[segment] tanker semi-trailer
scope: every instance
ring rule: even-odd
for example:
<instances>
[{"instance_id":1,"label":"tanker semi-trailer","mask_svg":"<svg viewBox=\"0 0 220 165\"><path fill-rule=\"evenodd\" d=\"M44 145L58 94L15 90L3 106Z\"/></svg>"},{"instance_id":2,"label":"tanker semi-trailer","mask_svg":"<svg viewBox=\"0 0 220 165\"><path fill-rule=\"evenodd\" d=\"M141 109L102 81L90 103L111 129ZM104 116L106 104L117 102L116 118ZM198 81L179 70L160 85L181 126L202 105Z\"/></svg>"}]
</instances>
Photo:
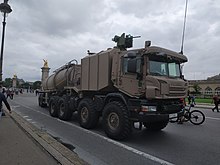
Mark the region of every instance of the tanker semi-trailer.
<instances>
[{"instance_id":1,"label":"tanker semi-trailer","mask_svg":"<svg viewBox=\"0 0 220 165\"><path fill-rule=\"evenodd\" d=\"M184 79L181 70L181 64L188 61L186 56L160 47L150 46L150 42L146 40L144 48L131 50L126 49L132 47L133 37L124 33L120 36L114 36L113 41L117 42L117 46L95 54L91 53L81 60L81 65L73 62L70 62L57 70L42 83L42 90L39 96L39 106L48 106L50 115L54 117L58 117L63 120L69 120L74 112L77 111L80 126L87 129L95 128L101 116L104 130L108 137L113 139L120 140L127 138L130 134L135 122L139 123L140 128L144 125L147 129L154 130L160 130L166 127L169 121L169 115L179 113L183 107L182 98L185 98L187 94L187 83Z\"/></svg>"}]
</instances>

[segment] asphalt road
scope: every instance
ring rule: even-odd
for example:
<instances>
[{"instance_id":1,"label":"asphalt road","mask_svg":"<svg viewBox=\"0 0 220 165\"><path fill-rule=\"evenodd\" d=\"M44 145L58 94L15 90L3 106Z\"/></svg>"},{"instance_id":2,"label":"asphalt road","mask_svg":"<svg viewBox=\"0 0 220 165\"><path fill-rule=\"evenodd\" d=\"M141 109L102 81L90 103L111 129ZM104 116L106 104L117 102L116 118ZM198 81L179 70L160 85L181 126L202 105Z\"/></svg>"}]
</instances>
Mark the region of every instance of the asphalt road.
<instances>
[{"instance_id":1,"label":"asphalt road","mask_svg":"<svg viewBox=\"0 0 220 165\"><path fill-rule=\"evenodd\" d=\"M141 131L137 130L134 130L132 135L127 141L119 142L107 138L100 123L97 128L93 130L87 130L80 127L75 114L69 122L62 121L56 118L50 116L47 108L42 108L38 106L37 98L35 94L25 93L24 94L16 95L14 99L9 101L13 109L29 122L46 131L59 140L79 155L83 159L93 165L141 165L166 164L189 165L220 165L220 133L219 129L220 125L220 113L214 112L207 108L194 108L202 111L206 116L206 121L201 125L197 126L188 122L181 125L174 123L170 123L163 131L157 132L150 132L143 128Z\"/></svg>"}]
</instances>

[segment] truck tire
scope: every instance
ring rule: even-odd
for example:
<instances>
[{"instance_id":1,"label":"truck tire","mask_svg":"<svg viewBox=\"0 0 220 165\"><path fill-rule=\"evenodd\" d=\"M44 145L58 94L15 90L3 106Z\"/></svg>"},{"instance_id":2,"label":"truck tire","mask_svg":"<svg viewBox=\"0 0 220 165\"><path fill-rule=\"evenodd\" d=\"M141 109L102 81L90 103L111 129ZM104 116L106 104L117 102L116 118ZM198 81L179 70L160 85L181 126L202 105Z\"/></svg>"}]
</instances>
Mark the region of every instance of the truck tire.
<instances>
[{"instance_id":1,"label":"truck tire","mask_svg":"<svg viewBox=\"0 0 220 165\"><path fill-rule=\"evenodd\" d=\"M58 115L58 102L57 104L58 98L56 97L52 97L49 102L49 112L52 117L57 117Z\"/></svg>"},{"instance_id":2,"label":"truck tire","mask_svg":"<svg viewBox=\"0 0 220 165\"><path fill-rule=\"evenodd\" d=\"M120 102L116 101L114 101L109 103L105 106L105 107L103 111L103 125L106 135L111 138L117 140L122 140L128 138L131 132L131 123L128 116L128 111L124 104Z\"/></svg>"},{"instance_id":3,"label":"truck tire","mask_svg":"<svg viewBox=\"0 0 220 165\"><path fill-rule=\"evenodd\" d=\"M58 115L59 119L64 120L66 121L71 119L72 115L72 113L73 113L69 107L68 102L68 98L65 96L63 96L63 97L59 99L58 106Z\"/></svg>"},{"instance_id":4,"label":"truck tire","mask_svg":"<svg viewBox=\"0 0 220 165\"><path fill-rule=\"evenodd\" d=\"M87 98L80 101L82 102L79 103L78 110L78 114L79 122L80 126L87 129L91 129L95 127L96 127L97 124L99 120L99 114L97 110L96 112L95 105L92 100L93 99Z\"/></svg>"},{"instance_id":5,"label":"truck tire","mask_svg":"<svg viewBox=\"0 0 220 165\"><path fill-rule=\"evenodd\" d=\"M169 118L168 120L164 120L159 122L151 122L147 123L145 122L143 123L145 127L149 130L154 131L159 131L166 127L169 121Z\"/></svg>"},{"instance_id":6,"label":"truck tire","mask_svg":"<svg viewBox=\"0 0 220 165\"><path fill-rule=\"evenodd\" d=\"M43 102L43 94L40 94L38 98L38 103L40 107L46 107L47 105L47 104Z\"/></svg>"}]
</instances>

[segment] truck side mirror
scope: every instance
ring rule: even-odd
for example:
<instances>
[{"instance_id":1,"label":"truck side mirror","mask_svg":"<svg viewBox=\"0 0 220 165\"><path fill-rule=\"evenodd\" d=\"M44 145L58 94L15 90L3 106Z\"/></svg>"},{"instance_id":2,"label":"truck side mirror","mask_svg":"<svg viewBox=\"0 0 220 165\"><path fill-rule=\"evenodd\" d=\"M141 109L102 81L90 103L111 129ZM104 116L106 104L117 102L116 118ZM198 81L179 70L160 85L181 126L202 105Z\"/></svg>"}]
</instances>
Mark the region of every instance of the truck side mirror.
<instances>
[{"instance_id":1,"label":"truck side mirror","mask_svg":"<svg viewBox=\"0 0 220 165\"><path fill-rule=\"evenodd\" d=\"M184 75L181 75L180 78L184 80L185 80L184 77Z\"/></svg>"},{"instance_id":2,"label":"truck side mirror","mask_svg":"<svg viewBox=\"0 0 220 165\"><path fill-rule=\"evenodd\" d=\"M141 69L141 65L142 66L144 61L143 58L137 58L136 63L137 64L136 68L137 78L138 80L142 80L143 78L143 74Z\"/></svg>"}]
</instances>

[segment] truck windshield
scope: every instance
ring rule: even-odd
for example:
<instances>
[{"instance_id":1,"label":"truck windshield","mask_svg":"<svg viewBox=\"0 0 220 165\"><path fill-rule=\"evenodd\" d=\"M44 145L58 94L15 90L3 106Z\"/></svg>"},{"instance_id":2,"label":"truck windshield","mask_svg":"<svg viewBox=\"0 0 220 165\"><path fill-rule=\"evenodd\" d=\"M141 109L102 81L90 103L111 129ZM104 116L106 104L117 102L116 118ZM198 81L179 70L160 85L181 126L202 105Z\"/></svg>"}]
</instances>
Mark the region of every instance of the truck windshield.
<instances>
[{"instance_id":1,"label":"truck windshield","mask_svg":"<svg viewBox=\"0 0 220 165\"><path fill-rule=\"evenodd\" d=\"M174 62L167 62L151 61L150 59L149 64L149 69L150 75L159 76L163 76L176 77L180 77L180 65Z\"/></svg>"}]
</instances>

